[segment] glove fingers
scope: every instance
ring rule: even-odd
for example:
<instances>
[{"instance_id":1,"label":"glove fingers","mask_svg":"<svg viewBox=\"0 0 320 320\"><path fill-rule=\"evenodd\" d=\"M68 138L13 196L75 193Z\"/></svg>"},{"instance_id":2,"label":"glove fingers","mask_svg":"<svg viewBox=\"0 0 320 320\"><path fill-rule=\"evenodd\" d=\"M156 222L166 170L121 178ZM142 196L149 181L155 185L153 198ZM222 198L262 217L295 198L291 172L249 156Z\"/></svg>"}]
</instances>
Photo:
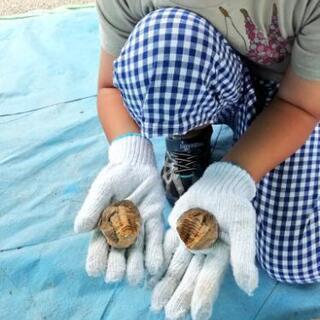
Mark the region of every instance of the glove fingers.
<instances>
[{"instance_id":1,"label":"glove fingers","mask_svg":"<svg viewBox=\"0 0 320 320\"><path fill-rule=\"evenodd\" d=\"M109 254L107 268L105 278L105 282L108 282L107 283L120 281L123 279L126 269L125 250L127 249L120 249L112 248Z\"/></svg>"},{"instance_id":2,"label":"glove fingers","mask_svg":"<svg viewBox=\"0 0 320 320\"><path fill-rule=\"evenodd\" d=\"M211 254L207 255L202 268L199 274L196 284L191 303L191 312L193 320L205 320L210 319L212 311L212 307L218 295L221 283L223 279L224 273L227 268L229 260L229 249L227 245L221 242L217 242L215 245Z\"/></svg>"},{"instance_id":3,"label":"glove fingers","mask_svg":"<svg viewBox=\"0 0 320 320\"><path fill-rule=\"evenodd\" d=\"M172 258L173 253L175 252L179 244L179 239L174 230L170 228L165 234L163 247L164 259L163 267L162 271L158 274L149 278L148 281L148 287L152 289L155 285L161 278L167 269Z\"/></svg>"},{"instance_id":4,"label":"glove fingers","mask_svg":"<svg viewBox=\"0 0 320 320\"><path fill-rule=\"evenodd\" d=\"M112 183L108 180L110 180L108 175L110 168L107 166L100 172L92 184L90 188L87 196L82 206L75 219L74 226L74 230L76 233L89 231L96 227L102 211L103 211L109 202L113 194L111 189Z\"/></svg>"},{"instance_id":5,"label":"glove fingers","mask_svg":"<svg viewBox=\"0 0 320 320\"><path fill-rule=\"evenodd\" d=\"M158 217L147 220L145 224L145 230L146 234L145 235L146 239L145 244L146 245L145 250L145 261L146 267L148 271L151 275L155 275L159 274L162 270L164 261L163 254L163 237L164 229L162 220L159 214Z\"/></svg>"},{"instance_id":6,"label":"glove fingers","mask_svg":"<svg viewBox=\"0 0 320 320\"><path fill-rule=\"evenodd\" d=\"M243 289L248 295L252 295L254 290L258 287L258 270L255 264L255 228L253 227L249 230L241 226L230 230L230 243L231 253L230 258L234 276L237 283L239 287Z\"/></svg>"},{"instance_id":7,"label":"glove fingers","mask_svg":"<svg viewBox=\"0 0 320 320\"><path fill-rule=\"evenodd\" d=\"M167 268L168 267L174 253L177 249L180 243L180 241L176 233L173 229L170 228L166 233L164 241L164 258L165 268Z\"/></svg>"},{"instance_id":8,"label":"glove fingers","mask_svg":"<svg viewBox=\"0 0 320 320\"><path fill-rule=\"evenodd\" d=\"M88 251L86 261L86 271L89 276L96 277L104 273L107 267L107 263L108 253L109 247L104 237L100 231L95 230L92 236L88 247Z\"/></svg>"},{"instance_id":9,"label":"glove fingers","mask_svg":"<svg viewBox=\"0 0 320 320\"><path fill-rule=\"evenodd\" d=\"M191 303L192 296L196 283L198 275L202 269L203 263L205 256L201 254L197 254L199 255L194 255L180 283L165 308L166 317L170 319L179 319L184 317L189 311Z\"/></svg>"},{"instance_id":10,"label":"glove fingers","mask_svg":"<svg viewBox=\"0 0 320 320\"><path fill-rule=\"evenodd\" d=\"M164 278L156 285L153 291L151 301L151 309L155 311L159 311L166 305L180 281L188 265L191 260L193 255L181 244L178 248L173 257L170 264L166 274Z\"/></svg>"},{"instance_id":11,"label":"glove fingers","mask_svg":"<svg viewBox=\"0 0 320 320\"><path fill-rule=\"evenodd\" d=\"M139 234L139 235L135 243L128 249L127 268L127 277L129 284L134 285L138 285L143 280L144 276L144 263L143 259L144 259L143 255L144 245L144 228L143 224Z\"/></svg>"}]
</instances>

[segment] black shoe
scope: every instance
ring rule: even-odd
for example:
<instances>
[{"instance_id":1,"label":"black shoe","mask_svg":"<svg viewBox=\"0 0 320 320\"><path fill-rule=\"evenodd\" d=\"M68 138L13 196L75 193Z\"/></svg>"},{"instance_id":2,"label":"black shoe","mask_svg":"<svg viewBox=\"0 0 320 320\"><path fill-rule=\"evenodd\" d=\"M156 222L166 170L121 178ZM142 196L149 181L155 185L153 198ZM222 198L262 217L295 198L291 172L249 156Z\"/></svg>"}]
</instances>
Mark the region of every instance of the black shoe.
<instances>
[{"instance_id":1,"label":"black shoe","mask_svg":"<svg viewBox=\"0 0 320 320\"><path fill-rule=\"evenodd\" d=\"M183 193L187 191L189 187L201 177L203 173L210 163L211 157L211 145L210 145L212 130L211 124L210 126L197 130L193 136L174 136L166 139L166 148L165 161L161 173L162 179L166 192L166 196L171 205L173 205Z\"/></svg>"}]
</instances>

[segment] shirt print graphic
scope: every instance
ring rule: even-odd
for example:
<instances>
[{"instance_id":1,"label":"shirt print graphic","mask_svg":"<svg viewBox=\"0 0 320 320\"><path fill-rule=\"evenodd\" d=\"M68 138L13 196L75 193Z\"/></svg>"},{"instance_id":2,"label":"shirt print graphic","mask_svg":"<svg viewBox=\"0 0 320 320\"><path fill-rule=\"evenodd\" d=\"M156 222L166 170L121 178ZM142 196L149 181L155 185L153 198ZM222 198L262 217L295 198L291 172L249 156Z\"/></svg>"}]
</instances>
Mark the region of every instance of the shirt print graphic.
<instances>
[{"instance_id":1,"label":"shirt print graphic","mask_svg":"<svg viewBox=\"0 0 320 320\"><path fill-rule=\"evenodd\" d=\"M234 23L232 18L227 10L223 7L219 7L220 12L223 14L226 20L226 28L228 33L228 25L227 20L230 21L232 26L240 36L244 42L247 53L246 55L250 60L263 65L270 65L282 62L289 53L290 47L289 40L284 38L281 33L279 24L277 4L273 4L272 20L268 30L267 35L265 35L263 31L259 30L246 9L242 8L240 11L244 18L246 34L249 40L249 48L245 38L237 28Z\"/></svg>"}]
</instances>

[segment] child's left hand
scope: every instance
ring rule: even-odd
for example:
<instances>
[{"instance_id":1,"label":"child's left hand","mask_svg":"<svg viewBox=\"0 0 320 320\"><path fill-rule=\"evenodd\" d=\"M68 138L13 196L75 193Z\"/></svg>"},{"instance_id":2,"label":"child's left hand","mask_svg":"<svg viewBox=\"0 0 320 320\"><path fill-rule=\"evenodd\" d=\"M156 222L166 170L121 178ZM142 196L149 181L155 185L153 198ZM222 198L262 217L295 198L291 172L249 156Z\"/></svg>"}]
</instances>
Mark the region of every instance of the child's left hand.
<instances>
[{"instance_id":1,"label":"child's left hand","mask_svg":"<svg viewBox=\"0 0 320 320\"><path fill-rule=\"evenodd\" d=\"M255 265L255 238L256 214L251 202L255 194L255 183L246 171L230 163L222 162L210 165L202 177L177 201L169 217L170 232L174 232L176 237L179 237L176 227L177 220L186 211L193 208L201 208L215 215L220 229L219 239L210 249L189 251L182 241L172 250L173 256L170 261L166 275L155 287L153 291L151 306L152 310L160 310L165 307L166 316L172 320L184 316L191 309L192 319L209 319L213 304L218 295L224 273L230 261L235 279L239 287L244 290L247 294L251 295L258 285L258 271ZM165 256L169 254L165 252Z\"/></svg>"}]
</instances>

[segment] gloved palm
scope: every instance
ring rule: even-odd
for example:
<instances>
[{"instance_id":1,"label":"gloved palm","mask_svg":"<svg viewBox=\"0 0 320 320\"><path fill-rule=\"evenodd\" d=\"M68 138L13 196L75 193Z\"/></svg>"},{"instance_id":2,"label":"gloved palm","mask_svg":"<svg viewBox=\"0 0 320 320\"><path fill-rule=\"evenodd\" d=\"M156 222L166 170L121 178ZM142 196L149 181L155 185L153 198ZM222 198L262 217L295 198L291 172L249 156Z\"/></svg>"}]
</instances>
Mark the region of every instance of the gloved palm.
<instances>
[{"instance_id":1,"label":"gloved palm","mask_svg":"<svg viewBox=\"0 0 320 320\"><path fill-rule=\"evenodd\" d=\"M131 201L138 207L142 220L142 226L138 237L135 243L127 249L110 248L100 230L95 230L89 244L86 265L87 275L96 276L105 273L105 282L121 281L126 274L129 283L138 284L144 278L145 267L150 274L156 274L162 269L163 261L163 251L162 246L163 232L162 213L164 201L164 193L159 175L157 171L151 143L146 139L139 136L131 136L114 141L109 148L109 163L103 168L94 181L84 202L75 220L74 226L75 232L87 232L96 228L101 214L105 207L117 201L126 199Z\"/></svg>"},{"instance_id":2,"label":"gloved palm","mask_svg":"<svg viewBox=\"0 0 320 320\"><path fill-rule=\"evenodd\" d=\"M233 270L234 277L239 287L250 295L258 285L258 273L255 263L255 226L256 220L255 211L251 203L255 193L255 184L247 172L231 164L222 162L211 165L205 172L202 178L197 181L176 203L169 217L170 228L165 238L174 236L179 240L171 242L176 244L165 251L166 261L170 261L166 275L156 286L153 292L151 306L153 310L161 310L164 306L167 318L172 319L177 319L184 316L191 309L192 319L209 319L212 311L212 307L218 294L225 270L230 262ZM215 215L220 228L219 240L210 248L202 251L189 251L180 239L176 230L177 219L186 211L193 208L200 208L206 210Z\"/></svg>"}]
</instances>

